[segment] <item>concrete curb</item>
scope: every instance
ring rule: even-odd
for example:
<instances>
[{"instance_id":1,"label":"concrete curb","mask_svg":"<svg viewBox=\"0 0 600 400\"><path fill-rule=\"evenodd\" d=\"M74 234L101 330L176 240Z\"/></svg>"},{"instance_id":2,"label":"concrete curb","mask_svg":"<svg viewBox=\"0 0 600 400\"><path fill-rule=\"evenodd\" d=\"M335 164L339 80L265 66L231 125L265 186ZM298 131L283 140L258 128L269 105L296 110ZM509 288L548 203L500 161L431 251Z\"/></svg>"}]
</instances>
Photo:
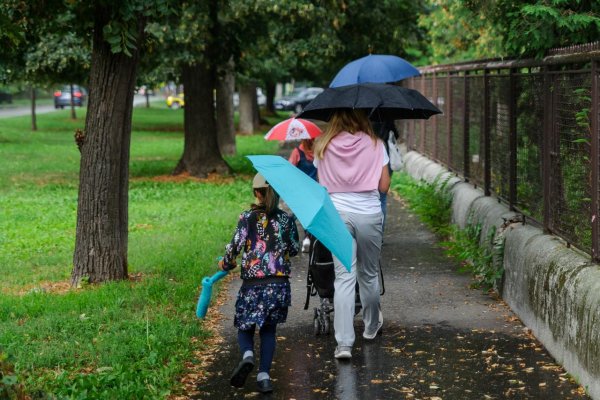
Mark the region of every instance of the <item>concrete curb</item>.
<instances>
[{"instance_id":1,"label":"concrete curb","mask_svg":"<svg viewBox=\"0 0 600 400\"><path fill-rule=\"evenodd\" d=\"M600 400L600 266L591 262L588 256L568 247L558 238L543 233L541 229L519 223L509 223L517 215L491 197L484 196L483 192L457 178L440 165L416 152L410 151L405 156L405 170L415 179L429 182L449 180L452 188L452 221L462 229L475 220L482 224L482 242L487 238L491 229L506 226L503 264L505 269L504 283L502 293L503 298L561 365L582 384L593 399Z\"/></svg>"}]
</instances>

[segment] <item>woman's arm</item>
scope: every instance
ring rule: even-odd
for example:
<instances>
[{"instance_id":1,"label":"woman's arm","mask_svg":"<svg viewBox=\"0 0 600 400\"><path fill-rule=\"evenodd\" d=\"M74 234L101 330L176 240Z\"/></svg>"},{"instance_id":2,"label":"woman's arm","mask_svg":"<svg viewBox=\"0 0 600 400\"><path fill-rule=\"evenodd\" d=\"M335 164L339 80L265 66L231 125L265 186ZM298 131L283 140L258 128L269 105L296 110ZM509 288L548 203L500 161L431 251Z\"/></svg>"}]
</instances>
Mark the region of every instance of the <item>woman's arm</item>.
<instances>
[{"instance_id":1,"label":"woman's arm","mask_svg":"<svg viewBox=\"0 0 600 400\"><path fill-rule=\"evenodd\" d=\"M292 165L297 166L300 160L300 155L297 147L293 149L288 160Z\"/></svg>"},{"instance_id":2,"label":"woman's arm","mask_svg":"<svg viewBox=\"0 0 600 400\"><path fill-rule=\"evenodd\" d=\"M379 181L378 188L379 192L384 193L388 192L390 185L391 181L389 173L388 164L384 165L382 169L382 173Z\"/></svg>"}]
</instances>

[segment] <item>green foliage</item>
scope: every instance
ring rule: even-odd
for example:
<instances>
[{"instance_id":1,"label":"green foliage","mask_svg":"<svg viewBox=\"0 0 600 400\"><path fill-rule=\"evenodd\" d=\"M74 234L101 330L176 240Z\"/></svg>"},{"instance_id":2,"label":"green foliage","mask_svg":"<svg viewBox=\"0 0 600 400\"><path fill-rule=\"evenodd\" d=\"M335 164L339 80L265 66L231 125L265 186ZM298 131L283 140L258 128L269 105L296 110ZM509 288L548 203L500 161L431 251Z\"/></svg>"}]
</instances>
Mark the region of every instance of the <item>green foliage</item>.
<instances>
[{"instance_id":1,"label":"green foliage","mask_svg":"<svg viewBox=\"0 0 600 400\"><path fill-rule=\"evenodd\" d=\"M25 393L23 387L15 373L13 364L8 360L8 356L0 350L0 398L10 400L15 400L26 399Z\"/></svg>"},{"instance_id":2,"label":"green foliage","mask_svg":"<svg viewBox=\"0 0 600 400\"><path fill-rule=\"evenodd\" d=\"M0 182L0 272L2 276L0 306L0 369L14 392L22 383L29 396L72 399L125 399L164 398L178 391L178 376L184 371L184 363L192 358L192 338L204 339L208 333L194 315L201 277L214 273L216 256L221 255L234 230L238 215L252 200L247 167L242 165L241 153L230 160L237 175L216 182L180 181L169 175L181 154L183 142L182 113L166 109L135 108L133 118L131 177L129 195L129 270L134 280L97 285L84 285L78 290L68 290L74 246L79 156L73 137L74 130L82 125L82 121L71 121L66 110L39 116L39 131L34 134L28 131L28 117L0 119L0 166L3 171ZM257 136L238 138L238 147L246 154L275 152L277 145ZM5 356L13 363L7 365Z\"/></svg>"},{"instance_id":3,"label":"green foliage","mask_svg":"<svg viewBox=\"0 0 600 400\"><path fill-rule=\"evenodd\" d=\"M432 62L443 63L463 61L475 58L504 57L543 57L547 49L596 41L600 35L600 3L596 1L560 0L549 0L521 1L503 0L492 2L488 0L428 0L429 12L422 15L420 25L426 30L431 39Z\"/></svg>"},{"instance_id":4,"label":"green foliage","mask_svg":"<svg viewBox=\"0 0 600 400\"><path fill-rule=\"evenodd\" d=\"M496 288L503 275L503 267L504 237L502 233L496 234L496 228L490 229L485 241L481 242L481 224L470 220L466 227L463 231L451 222L451 206L452 196L449 190L447 180L443 181L437 180L432 183L428 183L424 181L418 182L405 173L393 174L392 189L397 191L408 203L409 208L417 214L421 220L441 236L449 240L442 242L448 255L455 258L461 262L461 272L470 272L474 278L473 286L486 289Z\"/></svg>"},{"instance_id":5,"label":"green foliage","mask_svg":"<svg viewBox=\"0 0 600 400\"><path fill-rule=\"evenodd\" d=\"M393 174L392 189L398 191L408 202L410 209L414 211L420 218L425 223L432 229L442 235L446 234L449 228L451 219L451 209L452 195L449 189L447 180L443 181L436 180L435 182L429 183L425 181L417 182L404 172Z\"/></svg>"},{"instance_id":6,"label":"green foliage","mask_svg":"<svg viewBox=\"0 0 600 400\"><path fill-rule=\"evenodd\" d=\"M482 9L468 6L469 2L458 0L427 0L429 12L423 12L419 18L419 26L426 30L429 39L431 58L428 63L447 63L494 57L502 55L501 37L497 35L490 19L486 17Z\"/></svg>"},{"instance_id":7,"label":"green foliage","mask_svg":"<svg viewBox=\"0 0 600 400\"><path fill-rule=\"evenodd\" d=\"M460 272L468 272L472 274L474 278L473 287L485 289L485 290L492 289L498 290L498 285L504 273L504 268L502 263L504 248L504 235L496 235L496 230L493 226L489 231L484 241L481 240L482 227L480 223L469 220L465 229L461 229L454 225L452 227L449 234L450 240L443 242L447 254L461 262Z\"/></svg>"}]
</instances>

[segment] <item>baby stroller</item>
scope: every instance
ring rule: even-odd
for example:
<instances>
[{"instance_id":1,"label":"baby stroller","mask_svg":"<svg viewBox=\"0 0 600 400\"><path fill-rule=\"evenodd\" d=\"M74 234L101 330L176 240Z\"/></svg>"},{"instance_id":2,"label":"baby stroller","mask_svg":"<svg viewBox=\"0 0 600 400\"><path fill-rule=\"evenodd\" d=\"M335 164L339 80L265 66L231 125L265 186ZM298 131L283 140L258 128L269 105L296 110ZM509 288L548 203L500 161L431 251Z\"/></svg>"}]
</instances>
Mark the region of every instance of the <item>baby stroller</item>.
<instances>
[{"instance_id":1,"label":"baby stroller","mask_svg":"<svg viewBox=\"0 0 600 400\"><path fill-rule=\"evenodd\" d=\"M319 335L323 334L328 335L331 331L331 319L330 315L334 310L333 304L335 275L333 259L330 251L318 240L314 236L309 235L311 242L309 249L309 267L307 275L307 291L304 309L308 310L311 296L319 295L319 306L314 308L313 324L314 334ZM361 311L362 307L360 300L358 283L356 284L355 311L355 315ZM380 263L381 296L386 292L383 283L383 276Z\"/></svg>"}]
</instances>

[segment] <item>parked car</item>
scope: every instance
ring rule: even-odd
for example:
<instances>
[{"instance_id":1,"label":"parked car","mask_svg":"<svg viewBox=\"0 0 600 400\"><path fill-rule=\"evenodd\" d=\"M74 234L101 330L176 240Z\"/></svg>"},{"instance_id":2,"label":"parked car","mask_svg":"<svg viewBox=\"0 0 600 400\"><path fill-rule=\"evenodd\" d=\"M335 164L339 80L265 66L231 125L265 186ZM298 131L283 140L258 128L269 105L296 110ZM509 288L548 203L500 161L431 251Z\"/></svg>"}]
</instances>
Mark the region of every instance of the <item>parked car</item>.
<instances>
[{"instance_id":1,"label":"parked car","mask_svg":"<svg viewBox=\"0 0 600 400\"><path fill-rule=\"evenodd\" d=\"M297 113L301 112L304 107L318 95L324 91L324 89L319 87L311 87L294 90L291 95L283 97L275 102L275 109L285 111L293 111Z\"/></svg>"},{"instance_id":2,"label":"parked car","mask_svg":"<svg viewBox=\"0 0 600 400\"><path fill-rule=\"evenodd\" d=\"M12 95L9 93L0 91L0 103L7 102L5 103L11 104L12 102Z\"/></svg>"},{"instance_id":3,"label":"parked car","mask_svg":"<svg viewBox=\"0 0 600 400\"><path fill-rule=\"evenodd\" d=\"M166 99L166 103L169 108L174 109L178 109L185 106L184 98L184 94L180 92L180 94L169 95Z\"/></svg>"},{"instance_id":4,"label":"parked car","mask_svg":"<svg viewBox=\"0 0 600 400\"><path fill-rule=\"evenodd\" d=\"M71 90L70 85L64 85L61 89L54 92L54 105L56 109L60 108L69 107L71 106ZM85 103L87 97L87 93L85 89L77 85L73 85L73 102L75 106L82 107Z\"/></svg>"}]
</instances>

